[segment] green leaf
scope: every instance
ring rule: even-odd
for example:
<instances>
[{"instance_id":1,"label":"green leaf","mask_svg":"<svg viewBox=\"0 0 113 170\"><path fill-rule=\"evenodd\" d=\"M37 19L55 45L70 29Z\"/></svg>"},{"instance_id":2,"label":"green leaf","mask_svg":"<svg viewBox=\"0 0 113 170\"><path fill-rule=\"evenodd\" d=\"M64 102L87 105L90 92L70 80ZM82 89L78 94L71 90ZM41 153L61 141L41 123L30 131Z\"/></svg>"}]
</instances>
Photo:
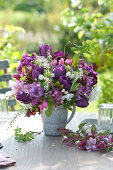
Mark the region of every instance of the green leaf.
<instances>
[{"instance_id":1,"label":"green leaf","mask_svg":"<svg viewBox=\"0 0 113 170\"><path fill-rule=\"evenodd\" d=\"M78 66L77 66L72 70L74 71L78 71Z\"/></svg>"},{"instance_id":2,"label":"green leaf","mask_svg":"<svg viewBox=\"0 0 113 170\"><path fill-rule=\"evenodd\" d=\"M73 111L73 109L70 105L68 109L71 111Z\"/></svg>"},{"instance_id":3,"label":"green leaf","mask_svg":"<svg viewBox=\"0 0 113 170\"><path fill-rule=\"evenodd\" d=\"M46 116L49 117L50 117L52 113L52 109L54 104L52 103L48 103L48 109L45 113Z\"/></svg>"},{"instance_id":4,"label":"green leaf","mask_svg":"<svg viewBox=\"0 0 113 170\"><path fill-rule=\"evenodd\" d=\"M53 85L56 86L60 86L60 82L58 81Z\"/></svg>"},{"instance_id":5,"label":"green leaf","mask_svg":"<svg viewBox=\"0 0 113 170\"><path fill-rule=\"evenodd\" d=\"M94 124L93 126L92 124L91 128L91 132L94 136L96 134L97 130Z\"/></svg>"},{"instance_id":6,"label":"green leaf","mask_svg":"<svg viewBox=\"0 0 113 170\"><path fill-rule=\"evenodd\" d=\"M110 133L110 129L106 130L104 133L105 135L109 135Z\"/></svg>"},{"instance_id":7,"label":"green leaf","mask_svg":"<svg viewBox=\"0 0 113 170\"><path fill-rule=\"evenodd\" d=\"M84 129L82 129L81 132L82 134L86 134L86 130Z\"/></svg>"},{"instance_id":8,"label":"green leaf","mask_svg":"<svg viewBox=\"0 0 113 170\"><path fill-rule=\"evenodd\" d=\"M79 130L83 128L83 126L87 124L88 123L81 123L81 125L80 123L78 127L79 129Z\"/></svg>"},{"instance_id":9,"label":"green leaf","mask_svg":"<svg viewBox=\"0 0 113 170\"><path fill-rule=\"evenodd\" d=\"M71 91L74 91L78 89L79 83L78 84L74 84L71 89Z\"/></svg>"},{"instance_id":10,"label":"green leaf","mask_svg":"<svg viewBox=\"0 0 113 170\"><path fill-rule=\"evenodd\" d=\"M72 59L72 66L75 67L79 64L80 58L79 60L79 55L77 54L75 54Z\"/></svg>"},{"instance_id":11,"label":"green leaf","mask_svg":"<svg viewBox=\"0 0 113 170\"><path fill-rule=\"evenodd\" d=\"M63 83L61 86L60 84L61 89L63 89L63 85L64 87Z\"/></svg>"},{"instance_id":12,"label":"green leaf","mask_svg":"<svg viewBox=\"0 0 113 170\"><path fill-rule=\"evenodd\" d=\"M113 149L112 147L110 147L106 149L108 150L106 151L112 151Z\"/></svg>"},{"instance_id":13,"label":"green leaf","mask_svg":"<svg viewBox=\"0 0 113 170\"><path fill-rule=\"evenodd\" d=\"M82 29L78 34L78 38L81 39L83 37L84 33L84 31Z\"/></svg>"}]
</instances>

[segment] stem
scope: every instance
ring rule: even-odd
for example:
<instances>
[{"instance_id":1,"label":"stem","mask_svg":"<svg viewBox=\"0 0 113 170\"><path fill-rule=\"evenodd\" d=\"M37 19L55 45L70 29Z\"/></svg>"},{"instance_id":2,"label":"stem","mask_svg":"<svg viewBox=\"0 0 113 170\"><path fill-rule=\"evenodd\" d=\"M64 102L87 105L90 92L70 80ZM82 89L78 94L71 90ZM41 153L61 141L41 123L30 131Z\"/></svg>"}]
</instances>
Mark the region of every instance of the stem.
<instances>
[{"instance_id":1,"label":"stem","mask_svg":"<svg viewBox=\"0 0 113 170\"><path fill-rule=\"evenodd\" d=\"M44 131L39 132L28 131L34 133L40 134Z\"/></svg>"}]
</instances>

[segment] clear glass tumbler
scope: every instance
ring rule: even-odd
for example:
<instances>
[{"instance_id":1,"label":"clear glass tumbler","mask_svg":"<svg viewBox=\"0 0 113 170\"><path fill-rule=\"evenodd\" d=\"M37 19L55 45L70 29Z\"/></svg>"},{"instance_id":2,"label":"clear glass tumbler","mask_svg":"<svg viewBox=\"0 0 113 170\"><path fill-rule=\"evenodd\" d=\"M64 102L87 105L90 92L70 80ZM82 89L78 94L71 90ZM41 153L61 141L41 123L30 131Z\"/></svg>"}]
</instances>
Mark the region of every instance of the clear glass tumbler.
<instances>
[{"instance_id":1,"label":"clear glass tumbler","mask_svg":"<svg viewBox=\"0 0 113 170\"><path fill-rule=\"evenodd\" d=\"M7 98L5 94L0 94L0 122L8 121L8 102Z\"/></svg>"},{"instance_id":2,"label":"clear glass tumbler","mask_svg":"<svg viewBox=\"0 0 113 170\"><path fill-rule=\"evenodd\" d=\"M98 126L100 131L104 131L108 129L110 129L111 132L113 132L113 104L109 103L110 104L104 103L99 105L98 121Z\"/></svg>"}]
</instances>

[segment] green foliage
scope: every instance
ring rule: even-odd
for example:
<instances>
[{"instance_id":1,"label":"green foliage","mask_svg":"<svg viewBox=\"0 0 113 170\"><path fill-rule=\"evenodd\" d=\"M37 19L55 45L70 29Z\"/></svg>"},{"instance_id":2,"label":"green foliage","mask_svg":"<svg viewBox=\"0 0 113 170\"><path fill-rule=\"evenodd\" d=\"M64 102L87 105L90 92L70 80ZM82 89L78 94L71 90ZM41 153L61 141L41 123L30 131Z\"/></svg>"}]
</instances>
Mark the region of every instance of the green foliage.
<instances>
[{"instance_id":1,"label":"green foliage","mask_svg":"<svg viewBox=\"0 0 113 170\"><path fill-rule=\"evenodd\" d=\"M15 69L17 66L17 64L15 64L20 58L21 57L21 53L20 52L16 50L16 44L17 38L20 33L24 33L25 32L24 29L23 29L20 27L14 27L13 25L9 26L11 25L7 25L6 27L1 27L0 29L2 33L2 36L0 38L0 53L1 59L7 59L5 58L9 59L9 62L10 60L12 70L10 71L15 71Z\"/></svg>"},{"instance_id":2,"label":"green foliage","mask_svg":"<svg viewBox=\"0 0 113 170\"><path fill-rule=\"evenodd\" d=\"M30 141L35 138L34 137L33 135L35 134L32 132L27 132L24 134L21 133L21 128L16 127L18 128L16 129L15 130L15 139L19 142L26 141Z\"/></svg>"},{"instance_id":3,"label":"green foliage","mask_svg":"<svg viewBox=\"0 0 113 170\"><path fill-rule=\"evenodd\" d=\"M82 123L81 124L80 123L78 127L80 131L87 123Z\"/></svg>"},{"instance_id":4,"label":"green foliage","mask_svg":"<svg viewBox=\"0 0 113 170\"><path fill-rule=\"evenodd\" d=\"M40 134L43 132L34 132L30 131L25 133L26 134L22 134L21 131L22 129L18 127L15 129L15 138L18 142L22 142L31 141L33 138L34 140L34 135L35 133L39 135Z\"/></svg>"},{"instance_id":5,"label":"green foliage","mask_svg":"<svg viewBox=\"0 0 113 170\"><path fill-rule=\"evenodd\" d=\"M99 103L113 103L113 94L112 96L113 92L113 81L112 76L110 80L110 78L108 79L109 78L104 78L102 79L103 83L102 88L101 86L102 92L99 99Z\"/></svg>"},{"instance_id":6,"label":"green foliage","mask_svg":"<svg viewBox=\"0 0 113 170\"><path fill-rule=\"evenodd\" d=\"M88 54L84 53L84 55L87 59L89 61L93 63L94 63L95 69L96 67L99 71L104 70L107 68L112 68L113 64L113 15L112 10L113 12L113 2L112 0L106 1L108 0L92 0L94 1L87 0L75 1L74 3L70 0L70 8L65 9L62 13L62 17L64 25L63 29L64 35L64 42L66 42L70 38L73 43L77 43L79 45L88 40L90 45L89 51L90 53Z\"/></svg>"},{"instance_id":7,"label":"green foliage","mask_svg":"<svg viewBox=\"0 0 113 170\"><path fill-rule=\"evenodd\" d=\"M92 125L91 128L91 132L94 136L96 134L97 130L95 125Z\"/></svg>"},{"instance_id":8,"label":"green foliage","mask_svg":"<svg viewBox=\"0 0 113 170\"><path fill-rule=\"evenodd\" d=\"M32 11L45 12L43 11L47 10L51 11L53 8L53 4L54 6L53 0L47 0L49 1L45 0L37 0L39 1L35 0L29 0L31 1L25 0L19 0L17 4L17 1L13 0L7 0L3 1L5 0L0 0L0 9L5 9L9 8L9 5L11 9L16 10L26 11L30 12ZM49 8L47 8L48 6L49 4Z\"/></svg>"},{"instance_id":9,"label":"green foliage","mask_svg":"<svg viewBox=\"0 0 113 170\"><path fill-rule=\"evenodd\" d=\"M110 129L106 130L104 133L105 135L109 135L110 133Z\"/></svg>"},{"instance_id":10,"label":"green foliage","mask_svg":"<svg viewBox=\"0 0 113 170\"><path fill-rule=\"evenodd\" d=\"M45 113L46 116L49 117L50 117L52 113L52 109L54 105L54 104L49 102L48 104L48 108L46 112Z\"/></svg>"}]
</instances>

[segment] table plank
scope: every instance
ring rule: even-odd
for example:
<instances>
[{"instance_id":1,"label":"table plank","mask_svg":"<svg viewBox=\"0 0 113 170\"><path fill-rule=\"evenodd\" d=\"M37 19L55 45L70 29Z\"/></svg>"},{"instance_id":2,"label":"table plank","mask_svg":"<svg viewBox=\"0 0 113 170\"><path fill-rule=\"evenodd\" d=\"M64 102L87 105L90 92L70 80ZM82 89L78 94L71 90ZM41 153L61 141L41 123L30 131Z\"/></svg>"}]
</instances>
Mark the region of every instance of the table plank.
<instances>
[{"instance_id":1,"label":"table plank","mask_svg":"<svg viewBox=\"0 0 113 170\"><path fill-rule=\"evenodd\" d=\"M98 152L89 153L87 152L81 151L74 147L70 147L63 145L62 146L62 141L63 137L50 137L46 136L42 133L41 135L35 136L35 139L30 142L24 143L19 143L15 141L13 134L13 128L6 132L3 133L5 133L5 137L3 141L1 140L4 146L2 150L9 154L12 158L16 160L16 165L11 167L6 168L9 170L113 170L113 158L112 153L102 154ZM17 122L18 126L23 128L24 131L34 130L41 131L42 129L42 125L41 120L39 116L35 116L37 117L25 118L19 118ZM79 114L76 114L72 121L67 125L67 128L71 128L73 130L77 129L78 124L84 119L91 118L97 118L97 114L90 114L83 113ZM11 136L7 137L9 131L10 131ZM15 125L14 129L17 126ZM2 133L0 130L0 134Z\"/></svg>"}]
</instances>

